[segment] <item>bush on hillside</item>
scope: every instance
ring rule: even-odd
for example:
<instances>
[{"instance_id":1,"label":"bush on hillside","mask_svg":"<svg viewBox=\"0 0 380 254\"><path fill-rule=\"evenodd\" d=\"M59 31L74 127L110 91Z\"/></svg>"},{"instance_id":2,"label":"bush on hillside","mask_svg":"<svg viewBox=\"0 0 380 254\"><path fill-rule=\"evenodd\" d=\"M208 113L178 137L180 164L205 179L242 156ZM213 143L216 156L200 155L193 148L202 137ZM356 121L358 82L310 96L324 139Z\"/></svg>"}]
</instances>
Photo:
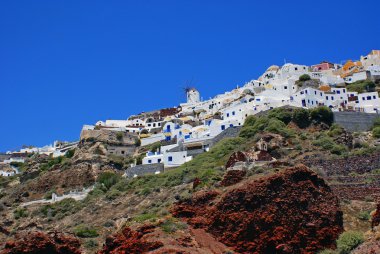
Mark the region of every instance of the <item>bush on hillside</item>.
<instances>
[{"instance_id":1,"label":"bush on hillside","mask_svg":"<svg viewBox=\"0 0 380 254\"><path fill-rule=\"evenodd\" d=\"M116 137L118 141L122 141L123 140L123 136L124 136L123 132L117 132L116 135Z\"/></svg>"},{"instance_id":2,"label":"bush on hillside","mask_svg":"<svg viewBox=\"0 0 380 254\"><path fill-rule=\"evenodd\" d=\"M299 81L303 81L302 82L306 81L311 80L311 78L308 74L304 74L299 77Z\"/></svg>"},{"instance_id":3,"label":"bush on hillside","mask_svg":"<svg viewBox=\"0 0 380 254\"><path fill-rule=\"evenodd\" d=\"M364 242L364 238L363 233L355 231L348 231L343 233L339 236L339 237L337 241L337 247L340 254L348 254L354 249L362 243Z\"/></svg>"},{"instance_id":4,"label":"bush on hillside","mask_svg":"<svg viewBox=\"0 0 380 254\"><path fill-rule=\"evenodd\" d=\"M292 120L292 114L289 110L282 108L276 108L272 110L271 110L268 115L269 118L276 118L281 121L287 124Z\"/></svg>"},{"instance_id":5,"label":"bush on hillside","mask_svg":"<svg viewBox=\"0 0 380 254\"><path fill-rule=\"evenodd\" d=\"M338 136L342 134L344 130L341 126L335 123L333 123L328 132L328 134L330 137L334 137Z\"/></svg>"},{"instance_id":6,"label":"bush on hillside","mask_svg":"<svg viewBox=\"0 0 380 254\"><path fill-rule=\"evenodd\" d=\"M97 181L102 184L108 189L109 189L120 180L120 176L113 172L108 171L101 173L98 178Z\"/></svg>"},{"instance_id":7,"label":"bush on hillside","mask_svg":"<svg viewBox=\"0 0 380 254\"><path fill-rule=\"evenodd\" d=\"M292 119L295 124L299 127L301 128L305 128L309 126L310 124L310 115L308 110L301 108L302 109L297 109L293 112L293 116Z\"/></svg>"},{"instance_id":8,"label":"bush on hillside","mask_svg":"<svg viewBox=\"0 0 380 254\"><path fill-rule=\"evenodd\" d=\"M310 116L311 120L317 123L324 123L330 126L333 122L333 114L331 110L327 107L325 106L321 106L323 107L318 107L311 110L310 112Z\"/></svg>"},{"instance_id":9,"label":"bush on hillside","mask_svg":"<svg viewBox=\"0 0 380 254\"><path fill-rule=\"evenodd\" d=\"M336 144L331 138L326 136L324 136L317 138L312 144L320 147L325 150L332 150Z\"/></svg>"},{"instance_id":10,"label":"bush on hillside","mask_svg":"<svg viewBox=\"0 0 380 254\"><path fill-rule=\"evenodd\" d=\"M376 127L380 127L380 117L376 117L378 118L375 118L372 129Z\"/></svg>"},{"instance_id":11,"label":"bush on hillside","mask_svg":"<svg viewBox=\"0 0 380 254\"><path fill-rule=\"evenodd\" d=\"M349 91L361 93L366 92L371 92L375 91L375 87L376 87L375 83L370 80L361 80L347 85L348 92Z\"/></svg>"},{"instance_id":12,"label":"bush on hillside","mask_svg":"<svg viewBox=\"0 0 380 254\"><path fill-rule=\"evenodd\" d=\"M285 123L275 118L271 118L273 119L269 119L269 120L266 127L265 127L264 131L275 133L279 134L285 137L289 137L294 136L294 132L292 130L288 129Z\"/></svg>"},{"instance_id":13,"label":"bush on hillside","mask_svg":"<svg viewBox=\"0 0 380 254\"><path fill-rule=\"evenodd\" d=\"M74 234L79 237L84 238L90 238L97 237L99 235L96 229L88 226L80 225L74 229Z\"/></svg>"},{"instance_id":14,"label":"bush on hillside","mask_svg":"<svg viewBox=\"0 0 380 254\"><path fill-rule=\"evenodd\" d=\"M68 150L65 155L66 158L72 158L74 156L75 150L76 149L70 149L72 150Z\"/></svg>"},{"instance_id":15,"label":"bush on hillside","mask_svg":"<svg viewBox=\"0 0 380 254\"><path fill-rule=\"evenodd\" d=\"M380 138L380 127L375 127L374 129L373 127L372 133L375 138Z\"/></svg>"},{"instance_id":16,"label":"bush on hillside","mask_svg":"<svg viewBox=\"0 0 380 254\"><path fill-rule=\"evenodd\" d=\"M260 131L262 131L267 127L269 120L267 117L263 116L258 118L254 117L248 117L243 126L240 132L240 137L247 138L252 138Z\"/></svg>"},{"instance_id":17,"label":"bush on hillside","mask_svg":"<svg viewBox=\"0 0 380 254\"><path fill-rule=\"evenodd\" d=\"M243 127L253 126L255 123L257 119L255 116L248 116L245 121Z\"/></svg>"}]
</instances>

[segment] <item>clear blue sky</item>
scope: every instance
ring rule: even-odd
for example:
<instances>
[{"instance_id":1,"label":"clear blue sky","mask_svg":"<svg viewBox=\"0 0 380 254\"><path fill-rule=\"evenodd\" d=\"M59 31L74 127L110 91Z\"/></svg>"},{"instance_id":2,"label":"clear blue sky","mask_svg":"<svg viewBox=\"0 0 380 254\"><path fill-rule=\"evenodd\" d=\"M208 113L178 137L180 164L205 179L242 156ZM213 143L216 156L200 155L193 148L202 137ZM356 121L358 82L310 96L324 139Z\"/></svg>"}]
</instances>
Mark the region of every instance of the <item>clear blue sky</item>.
<instances>
[{"instance_id":1,"label":"clear blue sky","mask_svg":"<svg viewBox=\"0 0 380 254\"><path fill-rule=\"evenodd\" d=\"M185 100L182 89L188 80L193 80L193 85L199 89L204 99L258 77L271 64L281 65L285 61L310 65L325 60L340 62L351 58L355 59L373 49L380 49L380 21L378 13L380 1L324 1L224 1L220 0L126 1L35 0L31 1L1 0L0 5L0 113L0 151L17 148L24 144L41 146L56 140L77 140L83 124L93 124L98 120L127 118L130 114L177 105Z\"/></svg>"}]
</instances>

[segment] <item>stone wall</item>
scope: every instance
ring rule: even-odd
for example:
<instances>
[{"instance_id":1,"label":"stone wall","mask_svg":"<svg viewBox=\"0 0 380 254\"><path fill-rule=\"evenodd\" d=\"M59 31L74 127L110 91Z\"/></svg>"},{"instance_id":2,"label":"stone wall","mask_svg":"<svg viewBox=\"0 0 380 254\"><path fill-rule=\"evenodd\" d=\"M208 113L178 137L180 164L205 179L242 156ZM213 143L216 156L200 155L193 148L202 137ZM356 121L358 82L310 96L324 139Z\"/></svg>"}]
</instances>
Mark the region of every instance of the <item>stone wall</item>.
<instances>
[{"instance_id":1,"label":"stone wall","mask_svg":"<svg viewBox=\"0 0 380 254\"><path fill-rule=\"evenodd\" d=\"M157 164L152 164L138 165L134 166L136 167L128 168L126 171L127 178L128 177L134 177L134 175L140 176L148 174L154 174L158 171L162 173L163 171L164 173L164 164L160 163L155 163Z\"/></svg>"},{"instance_id":2,"label":"stone wall","mask_svg":"<svg viewBox=\"0 0 380 254\"><path fill-rule=\"evenodd\" d=\"M375 114L360 112L334 112L334 122L335 122L343 127L347 130L352 132L355 131L367 131L371 128L376 117L380 117L380 114Z\"/></svg>"},{"instance_id":3,"label":"stone wall","mask_svg":"<svg viewBox=\"0 0 380 254\"><path fill-rule=\"evenodd\" d=\"M318 169L324 172L328 176L332 176L337 175L346 176L352 173L362 174L367 173L371 173L372 170L380 169L380 153L374 153L370 154L353 156L346 158L342 158L330 160L326 160L322 158L307 158L300 162L304 164L309 167Z\"/></svg>"}]
</instances>

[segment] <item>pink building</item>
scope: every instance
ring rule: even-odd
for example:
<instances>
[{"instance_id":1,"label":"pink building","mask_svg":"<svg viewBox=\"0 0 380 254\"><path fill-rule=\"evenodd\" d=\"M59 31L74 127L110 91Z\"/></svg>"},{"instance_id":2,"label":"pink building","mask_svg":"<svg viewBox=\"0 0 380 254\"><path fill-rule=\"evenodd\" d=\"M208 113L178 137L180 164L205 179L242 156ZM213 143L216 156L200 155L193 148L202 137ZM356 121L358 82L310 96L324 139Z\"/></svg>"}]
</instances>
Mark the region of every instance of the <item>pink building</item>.
<instances>
[{"instance_id":1,"label":"pink building","mask_svg":"<svg viewBox=\"0 0 380 254\"><path fill-rule=\"evenodd\" d=\"M320 71L332 69L334 68L334 64L331 63L326 61L321 62L320 64L314 65L311 66L311 70L314 71Z\"/></svg>"}]
</instances>

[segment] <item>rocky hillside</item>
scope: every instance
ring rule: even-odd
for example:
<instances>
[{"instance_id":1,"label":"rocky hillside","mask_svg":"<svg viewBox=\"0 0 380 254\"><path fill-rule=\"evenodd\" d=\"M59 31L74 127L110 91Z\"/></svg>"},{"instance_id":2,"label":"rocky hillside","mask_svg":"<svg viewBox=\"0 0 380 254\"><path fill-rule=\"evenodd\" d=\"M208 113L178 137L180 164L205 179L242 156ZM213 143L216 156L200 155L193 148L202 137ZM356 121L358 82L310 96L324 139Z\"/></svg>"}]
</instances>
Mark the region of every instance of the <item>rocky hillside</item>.
<instances>
[{"instance_id":1,"label":"rocky hillside","mask_svg":"<svg viewBox=\"0 0 380 254\"><path fill-rule=\"evenodd\" d=\"M364 248L365 244L378 245L376 234L378 225L372 224L375 231L371 233L371 212L375 210L379 192L380 166L378 141L371 132L351 133L332 123L329 112L280 109L271 111L256 117L249 117L236 138L224 138L208 152L198 155L191 162L157 175L148 175L131 178L122 177L131 161L140 161L144 153L160 144L155 144L150 147L141 147L128 136L123 137L111 136L100 131L101 136L83 138L78 148L62 157L31 156L21 167L23 171L21 176L0 179L0 239L3 244L0 253L315 253L322 251L329 253L343 253L347 249ZM107 154L105 147L126 141L135 152L123 157ZM53 193L66 198L50 203ZM346 239L355 239L354 243Z\"/></svg>"}]
</instances>

